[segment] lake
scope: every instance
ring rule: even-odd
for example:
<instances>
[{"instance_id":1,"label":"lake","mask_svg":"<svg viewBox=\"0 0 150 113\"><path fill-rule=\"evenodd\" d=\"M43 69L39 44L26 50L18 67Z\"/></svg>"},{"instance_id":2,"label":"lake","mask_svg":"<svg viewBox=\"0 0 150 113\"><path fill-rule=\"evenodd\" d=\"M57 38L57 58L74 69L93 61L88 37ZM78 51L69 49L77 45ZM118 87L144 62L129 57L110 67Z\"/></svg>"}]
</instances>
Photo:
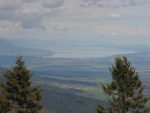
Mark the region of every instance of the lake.
<instances>
[{"instance_id":1,"label":"lake","mask_svg":"<svg viewBox=\"0 0 150 113\"><path fill-rule=\"evenodd\" d=\"M98 58L107 57L115 55L126 54L132 54L137 52L129 50L124 50L113 48L97 47L61 47L63 48L59 47L51 47L53 48L49 49L55 53L53 55L42 57L45 58Z\"/></svg>"}]
</instances>

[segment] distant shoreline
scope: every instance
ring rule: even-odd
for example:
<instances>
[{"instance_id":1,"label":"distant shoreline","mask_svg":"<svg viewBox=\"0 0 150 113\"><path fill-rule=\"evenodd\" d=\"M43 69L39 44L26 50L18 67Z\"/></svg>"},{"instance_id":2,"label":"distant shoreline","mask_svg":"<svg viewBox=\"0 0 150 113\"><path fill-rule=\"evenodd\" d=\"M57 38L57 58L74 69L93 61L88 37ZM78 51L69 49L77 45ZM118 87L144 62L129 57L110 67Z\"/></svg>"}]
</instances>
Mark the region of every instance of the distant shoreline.
<instances>
[{"instance_id":1,"label":"distant shoreline","mask_svg":"<svg viewBox=\"0 0 150 113\"><path fill-rule=\"evenodd\" d=\"M44 59L47 58L65 58L80 59L96 58L101 58L110 57L116 55L130 54L134 54L138 52L134 51L128 50L121 50L114 48L89 48L91 47L84 48L86 47L82 48L76 47L78 48L58 48L54 49L54 48L52 49L53 53L52 55L48 55L43 57Z\"/></svg>"}]
</instances>

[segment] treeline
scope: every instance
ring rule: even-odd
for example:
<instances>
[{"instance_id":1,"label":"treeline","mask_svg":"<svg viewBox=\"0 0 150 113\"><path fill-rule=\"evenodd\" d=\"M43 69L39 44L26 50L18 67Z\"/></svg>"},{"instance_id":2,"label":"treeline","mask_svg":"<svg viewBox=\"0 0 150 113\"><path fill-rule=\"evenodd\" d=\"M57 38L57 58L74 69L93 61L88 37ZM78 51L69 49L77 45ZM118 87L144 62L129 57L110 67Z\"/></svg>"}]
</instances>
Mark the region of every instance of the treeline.
<instances>
[{"instance_id":1,"label":"treeline","mask_svg":"<svg viewBox=\"0 0 150 113\"><path fill-rule=\"evenodd\" d=\"M112 79L110 84L103 84L102 86L103 90L108 97L108 103L106 106L102 105L97 105L96 109L97 113L148 113L150 112L150 108L146 106L147 102L148 102L148 98L145 97L143 92L144 88L144 87L141 80L140 80L138 72L136 70L131 64L126 57L116 57L114 63L110 69L110 74L111 72ZM2 77L0 85L0 113L38 113L41 111L42 107L41 102L40 103L42 96L42 90L38 87L33 86L31 81L32 75L31 71L28 70L22 57L18 57L20 58L17 58L15 66L8 70L2 73Z\"/></svg>"}]
</instances>

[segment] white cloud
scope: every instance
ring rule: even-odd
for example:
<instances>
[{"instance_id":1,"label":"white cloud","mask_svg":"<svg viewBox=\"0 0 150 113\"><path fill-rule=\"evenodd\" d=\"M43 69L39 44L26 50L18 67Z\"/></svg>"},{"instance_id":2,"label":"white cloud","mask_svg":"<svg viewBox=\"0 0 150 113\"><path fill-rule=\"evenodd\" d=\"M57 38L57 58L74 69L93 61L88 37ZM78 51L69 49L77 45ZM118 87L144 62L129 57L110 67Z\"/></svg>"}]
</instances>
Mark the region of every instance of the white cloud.
<instances>
[{"instance_id":1,"label":"white cloud","mask_svg":"<svg viewBox=\"0 0 150 113\"><path fill-rule=\"evenodd\" d=\"M0 0L0 20L6 20L14 22L18 21L22 23L22 27L25 28L37 28L41 27L41 23L43 19L52 15L56 15L60 12L56 10L63 5L63 0L46 0L48 1L42 0L30 0L32 1L26 0Z\"/></svg>"},{"instance_id":2,"label":"white cloud","mask_svg":"<svg viewBox=\"0 0 150 113\"><path fill-rule=\"evenodd\" d=\"M54 29L54 32L68 32L69 31L69 27L65 26L60 26L62 25L54 27L53 31Z\"/></svg>"},{"instance_id":3,"label":"white cloud","mask_svg":"<svg viewBox=\"0 0 150 113\"><path fill-rule=\"evenodd\" d=\"M110 17L114 18L118 18L121 17L121 14L117 12L112 12L111 14L110 12Z\"/></svg>"},{"instance_id":4,"label":"white cloud","mask_svg":"<svg viewBox=\"0 0 150 113\"><path fill-rule=\"evenodd\" d=\"M123 35L128 34L132 35L141 34L149 34L145 29L149 29L148 22L145 24L137 26L139 23L144 23L143 19L139 18L142 16L150 16L149 11L148 13L149 5L145 4L150 0L0 0L0 29L3 31L13 33L10 31L15 30L16 32L25 31L29 31L33 32L33 29L39 33L39 29L42 31L59 34L59 33L70 34L90 34L94 33L101 34L110 34L114 35L121 34ZM129 19L133 17L140 17L135 20ZM137 30L137 27L143 28L145 30ZM102 26L98 29L97 26ZM147 7L146 11L145 8L146 5Z\"/></svg>"},{"instance_id":5,"label":"white cloud","mask_svg":"<svg viewBox=\"0 0 150 113\"><path fill-rule=\"evenodd\" d=\"M133 6L140 5L144 3L147 3L148 0L82 0L83 2L84 3L80 6L87 7L94 7L92 6L101 7L116 8L124 7L128 7Z\"/></svg>"},{"instance_id":6,"label":"white cloud","mask_svg":"<svg viewBox=\"0 0 150 113\"><path fill-rule=\"evenodd\" d=\"M121 26L115 25L109 25L105 26L102 26L104 27L98 26L97 26L95 30L93 32L94 34L107 35L129 35L133 36L144 35L142 36L146 35L144 36L148 35L148 33L146 29L142 28L128 27Z\"/></svg>"},{"instance_id":7,"label":"white cloud","mask_svg":"<svg viewBox=\"0 0 150 113\"><path fill-rule=\"evenodd\" d=\"M46 8L51 8L49 9L53 8L57 8L61 7L64 3L64 0L47 0L42 2L42 6Z\"/></svg>"},{"instance_id":8,"label":"white cloud","mask_svg":"<svg viewBox=\"0 0 150 113\"><path fill-rule=\"evenodd\" d=\"M5 20L1 20L0 23L0 32L1 34L9 32L19 32L23 30L23 29L20 22L14 22Z\"/></svg>"},{"instance_id":9,"label":"white cloud","mask_svg":"<svg viewBox=\"0 0 150 113\"><path fill-rule=\"evenodd\" d=\"M20 0L8 0L10 1L6 0L0 0L0 10L3 11L3 10L6 11L11 10L9 11L14 10L16 10L20 8L21 8L22 4L22 1Z\"/></svg>"}]
</instances>

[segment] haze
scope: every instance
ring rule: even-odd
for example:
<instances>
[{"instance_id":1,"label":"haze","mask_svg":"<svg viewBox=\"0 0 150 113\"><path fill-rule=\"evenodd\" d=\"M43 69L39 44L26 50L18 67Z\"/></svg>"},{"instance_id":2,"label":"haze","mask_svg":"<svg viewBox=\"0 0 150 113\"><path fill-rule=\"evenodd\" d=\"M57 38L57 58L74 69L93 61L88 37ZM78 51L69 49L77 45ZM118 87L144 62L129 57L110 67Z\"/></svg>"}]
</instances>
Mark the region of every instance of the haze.
<instances>
[{"instance_id":1,"label":"haze","mask_svg":"<svg viewBox=\"0 0 150 113\"><path fill-rule=\"evenodd\" d=\"M65 46L69 47L76 46L89 46L87 47L96 46L109 46L114 47L131 46L142 46L149 45L150 41L150 0L0 0L0 37L9 41L19 46L33 48L40 48L49 49L54 46L56 47L61 46L59 47Z\"/></svg>"}]
</instances>

